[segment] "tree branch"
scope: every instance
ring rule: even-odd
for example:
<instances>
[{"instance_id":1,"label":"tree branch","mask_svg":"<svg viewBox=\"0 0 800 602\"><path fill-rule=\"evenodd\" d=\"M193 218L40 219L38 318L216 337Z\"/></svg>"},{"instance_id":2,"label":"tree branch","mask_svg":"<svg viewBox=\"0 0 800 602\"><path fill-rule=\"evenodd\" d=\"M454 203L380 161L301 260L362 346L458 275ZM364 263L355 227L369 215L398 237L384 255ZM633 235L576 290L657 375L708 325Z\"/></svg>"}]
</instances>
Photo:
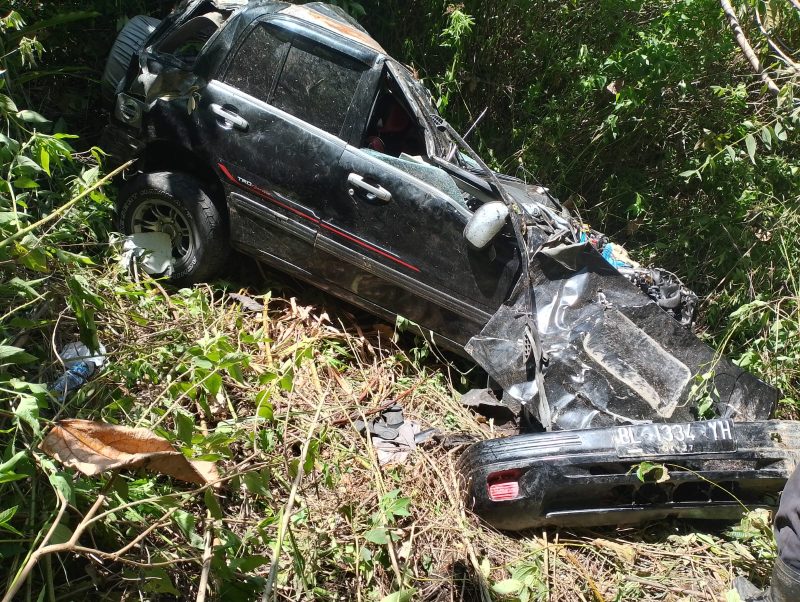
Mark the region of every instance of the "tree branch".
<instances>
[{"instance_id":1,"label":"tree branch","mask_svg":"<svg viewBox=\"0 0 800 602\"><path fill-rule=\"evenodd\" d=\"M753 71L760 76L761 80L765 83L770 93L776 96L780 93L780 89L773 80L762 68L760 62L747 38L745 36L735 12L729 0L719 0L727 18L735 39L740 48L750 64Z\"/></svg>"}]
</instances>

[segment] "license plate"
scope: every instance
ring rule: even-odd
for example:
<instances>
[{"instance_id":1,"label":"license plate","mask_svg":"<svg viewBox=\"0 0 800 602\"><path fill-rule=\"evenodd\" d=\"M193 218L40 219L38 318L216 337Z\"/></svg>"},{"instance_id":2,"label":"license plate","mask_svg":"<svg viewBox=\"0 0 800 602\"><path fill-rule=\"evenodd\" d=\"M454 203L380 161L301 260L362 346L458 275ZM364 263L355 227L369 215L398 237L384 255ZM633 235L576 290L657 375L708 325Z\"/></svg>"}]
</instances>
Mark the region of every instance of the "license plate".
<instances>
[{"instance_id":1,"label":"license plate","mask_svg":"<svg viewBox=\"0 0 800 602\"><path fill-rule=\"evenodd\" d=\"M614 432L614 443L618 457L683 454L722 453L736 450L736 445L733 421L719 419L686 423L664 424L651 424L617 427Z\"/></svg>"}]
</instances>

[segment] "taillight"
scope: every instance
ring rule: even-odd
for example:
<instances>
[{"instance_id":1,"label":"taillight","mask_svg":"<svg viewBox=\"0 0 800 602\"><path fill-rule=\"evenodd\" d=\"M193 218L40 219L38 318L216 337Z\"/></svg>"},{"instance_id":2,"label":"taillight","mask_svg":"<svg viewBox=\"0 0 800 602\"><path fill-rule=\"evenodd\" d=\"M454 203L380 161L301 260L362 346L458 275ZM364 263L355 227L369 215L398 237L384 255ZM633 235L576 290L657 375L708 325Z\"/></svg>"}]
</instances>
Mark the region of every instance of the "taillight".
<instances>
[{"instance_id":1,"label":"taillight","mask_svg":"<svg viewBox=\"0 0 800 602\"><path fill-rule=\"evenodd\" d=\"M508 470L491 473L487 478L487 489L490 500L495 501L505 501L514 499L519 496L519 480L521 476L521 471L517 469Z\"/></svg>"}]
</instances>

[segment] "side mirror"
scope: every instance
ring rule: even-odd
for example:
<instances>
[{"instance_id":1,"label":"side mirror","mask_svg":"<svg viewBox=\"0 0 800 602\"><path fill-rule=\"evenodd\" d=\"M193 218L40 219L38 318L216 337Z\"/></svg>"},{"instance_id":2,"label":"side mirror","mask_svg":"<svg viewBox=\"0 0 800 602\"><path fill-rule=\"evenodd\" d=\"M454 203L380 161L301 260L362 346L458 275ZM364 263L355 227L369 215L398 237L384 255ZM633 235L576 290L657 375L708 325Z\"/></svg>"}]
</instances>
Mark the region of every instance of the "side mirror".
<instances>
[{"instance_id":1,"label":"side mirror","mask_svg":"<svg viewBox=\"0 0 800 602\"><path fill-rule=\"evenodd\" d=\"M476 210L464 229L464 236L469 243L477 249L482 249L488 245L491 241L500 231L504 225L509 213L508 207L504 203L497 201L492 201L484 204Z\"/></svg>"}]
</instances>

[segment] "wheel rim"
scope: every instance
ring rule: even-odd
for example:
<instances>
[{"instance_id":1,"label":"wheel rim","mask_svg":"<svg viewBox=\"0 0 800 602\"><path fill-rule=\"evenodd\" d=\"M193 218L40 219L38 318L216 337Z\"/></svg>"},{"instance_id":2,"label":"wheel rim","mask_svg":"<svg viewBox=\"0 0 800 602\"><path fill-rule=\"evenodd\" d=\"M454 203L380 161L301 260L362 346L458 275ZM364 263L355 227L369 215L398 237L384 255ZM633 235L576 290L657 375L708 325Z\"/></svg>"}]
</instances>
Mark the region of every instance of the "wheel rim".
<instances>
[{"instance_id":1,"label":"wheel rim","mask_svg":"<svg viewBox=\"0 0 800 602\"><path fill-rule=\"evenodd\" d=\"M194 251L195 245L194 233L188 221L176 205L163 199L150 197L140 202L133 213L131 226L133 233L162 232L170 235L173 258L178 262L184 260Z\"/></svg>"}]
</instances>

